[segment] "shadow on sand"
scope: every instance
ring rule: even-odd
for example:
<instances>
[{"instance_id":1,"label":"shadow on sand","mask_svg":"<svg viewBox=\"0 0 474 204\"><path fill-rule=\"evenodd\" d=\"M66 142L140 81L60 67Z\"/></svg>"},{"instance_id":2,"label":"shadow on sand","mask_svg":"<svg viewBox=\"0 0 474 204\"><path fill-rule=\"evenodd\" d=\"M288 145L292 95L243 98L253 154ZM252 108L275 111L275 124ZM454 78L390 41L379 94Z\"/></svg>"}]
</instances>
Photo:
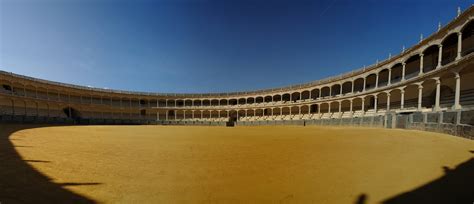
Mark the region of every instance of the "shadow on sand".
<instances>
[{"instance_id":1,"label":"shadow on sand","mask_svg":"<svg viewBox=\"0 0 474 204\"><path fill-rule=\"evenodd\" d=\"M446 173L443 176L424 185L415 189L387 199L382 203L387 204L410 203L428 203L432 204L441 203L474 203L474 158L472 158L460 164L455 169L450 169L446 166L442 167Z\"/></svg>"},{"instance_id":2,"label":"shadow on sand","mask_svg":"<svg viewBox=\"0 0 474 204\"><path fill-rule=\"evenodd\" d=\"M81 196L62 187L67 186L90 185L98 185L101 183L54 183L51 179L37 171L27 163L32 162L49 162L51 161L35 160L23 160L17 152L9 137L13 133L20 130L32 128L41 126L0 124L0 202L3 203L95 203L95 201L91 199Z\"/></svg>"}]
</instances>

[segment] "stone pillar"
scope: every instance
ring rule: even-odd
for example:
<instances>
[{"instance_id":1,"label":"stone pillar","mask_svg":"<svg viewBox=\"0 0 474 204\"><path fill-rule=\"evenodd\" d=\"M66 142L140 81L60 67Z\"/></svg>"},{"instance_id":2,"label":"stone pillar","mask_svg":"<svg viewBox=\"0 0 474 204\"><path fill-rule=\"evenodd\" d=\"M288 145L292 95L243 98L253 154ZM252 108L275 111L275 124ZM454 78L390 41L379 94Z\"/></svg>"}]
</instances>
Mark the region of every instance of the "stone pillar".
<instances>
[{"instance_id":1,"label":"stone pillar","mask_svg":"<svg viewBox=\"0 0 474 204\"><path fill-rule=\"evenodd\" d=\"M196 110L192 110L192 119L196 118L195 117L195 113L194 115L195 111Z\"/></svg>"},{"instance_id":2,"label":"stone pillar","mask_svg":"<svg viewBox=\"0 0 474 204\"><path fill-rule=\"evenodd\" d=\"M331 103L329 101L328 106L328 113L330 113L331 107Z\"/></svg>"},{"instance_id":3,"label":"stone pillar","mask_svg":"<svg viewBox=\"0 0 474 204\"><path fill-rule=\"evenodd\" d=\"M341 113L342 103L342 101L339 101L339 111L337 112Z\"/></svg>"},{"instance_id":4,"label":"stone pillar","mask_svg":"<svg viewBox=\"0 0 474 204\"><path fill-rule=\"evenodd\" d=\"M374 95L374 111L377 112L377 107L378 99L377 95Z\"/></svg>"},{"instance_id":5,"label":"stone pillar","mask_svg":"<svg viewBox=\"0 0 474 204\"><path fill-rule=\"evenodd\" d=\"M404 61L402 64L402 77L401 81L404 81L405 79L405 74L406 64Z\"/></svg>"},{"instance_id":6,"label":"stone pillar","mask_svg":"<svg viewBox=\"0 0 474 204\"><path fill-rule=\"evenodd\" d=\"M366 77L364 77L363 84L363 92L365 92L366 86Z\"/></svg>"},{"instance_id":7,"label":"stone pillar","mask_svg":"<svg viewBox=\"0 0 474 204\"><path fill-rule=\"evenodd\" d=\"M387 112L391 111L390 110L390 98L391 94L389 93L387 93Z\"/></svg>"},{"instance_id":8,"label":"stone pillar","mask_svg":"<svg viewBox=\"0 0 474 204\"><path fill-rule=\"evenodd\" d=\"M459 60L461 58L462 44L462 33L460 32L456 33L458 34L458 38L457 51L457 55L456 60Z\"/></svg>"},{"instance_id":9,"label":"stone pillar","mask_svg":"<svg viewBox=\"0 0 474 204\"><path fill-rule=\"evenodd\" d=\"M379 73L376 73L376 81L375 88L378 88L379 80Z\"/></svg>"},{"instance_id":10,"label":"stone pillar","mask_svg":"<svg viewBox=\"0 0 474 204\"><path fill-rule=\"evenodd\" d=\"M353 95L354 93L354 82L356 81L352 81L351 85L352 83L351 92Z\"/></svg>"},{"instance_id":11,"label":"stone pillar","mask_svg":"<svg viewBox=\"0 0 474 204\"><path fill-rule=\"evenodd\" d=\"M362 103L361 102L362 107L361 108L362 112L365 112L365 97L361 98L362 99L361 101Z\"/></svg>"},{"instance_id":12,"label":"stone pillar","mask_svg":"<svg viewBox=\"0 0 474 204\"><path fill-rule=\"evenodd\" d=\"M352 114L353 104L353 100L351 98L350 103L350 111Z\"/></svg>"},{"instance_id":13,"label":"stone pillar","mask_svg":"<svg viewBox=\"0 0 474 204\"><path fill-rule=\"evenodd\" d=\"M441 67L442 57L442 44L438 45L439 49L438 58L438 63L436 68L437 68Z\"/></svg>"},{"instance_id":14,"label":"stone pillar","mask_svg":"<svg viewBox=\"0 0 474 204\"><path fill-rule=\"evenodd\" d=\"M400 109L404 109L404 93L405 93L404 89L400 89L401 93L401 99L400 104L401 102L400 106Z\"/></svg>"},{"instance_id":15,"label":"stone pillar","mask_svg":"<svg viewBox=\"0 0 474 204\"><path fill-rule=\"evenodd\" d=\"M440 109L440 80L438 76L437 78L433 78L436 80L436 97L434 110L437 111L441 110Z\"/></svg>"},{"instance_id":16,"label":"stone pillar","mask_svg":"<svg viewBox=\"0 0 474 204\"><path fill-rule=\"evenodd\" d=\"M420 64L419 75L422 75L423 73L423 69L424 65L423 60L424 62L424 54L422 53L418 56L420 56Z\"/></svg>"},{"instance_id":17,"label":"stone pillar","mask_svg":"<svg viewBox=\"0 0 474 204\"><path fill-rule=\"evenodd\" d=\"M168 122L168 114L169 110L166 110L165 120L166 119Z\"/></svg>"},{"instance_id":18,"label":"stone pillar","mask_svg":"<svg viewBox=\"0 0 474 204\"><path fill-rule=\"evenodd\" d=\"M460 100L460 77L459 73L455 72L457 73L453 73L455 74L456 85L455 90L455 99L454 104L452 108L455 110L457 110L461 109Z\"/></svg>"},{"instance_id":19,"label":"stone pillar","mask_svg":"<svg viewBox=\"0 0 474 204\"><path fill-rule=\"evenodd\" d=\"M420 85L418 85L418 110L421 111L422 107L422 91L423 87L420 83Z\"/></svg>"},{"instance_id":20,"label":"stone pillar","mask_svg":"<svg viewBox=\"0 0 474 204\"><path fill-rule=\"evenodd\" d=\"M391 83L391 69L388 69L388 80L387 85L390 85Z\"/></svg>"}]
</instances>

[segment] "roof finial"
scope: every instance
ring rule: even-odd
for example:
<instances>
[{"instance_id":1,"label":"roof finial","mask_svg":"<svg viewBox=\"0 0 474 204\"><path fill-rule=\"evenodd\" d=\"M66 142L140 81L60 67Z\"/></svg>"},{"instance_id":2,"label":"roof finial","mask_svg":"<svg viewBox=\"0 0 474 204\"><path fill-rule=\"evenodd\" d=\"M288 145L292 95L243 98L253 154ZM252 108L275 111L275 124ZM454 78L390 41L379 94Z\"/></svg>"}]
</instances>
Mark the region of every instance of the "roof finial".
<instances>
[{"instance_id":1,"label":"roof finial","mask_svg":"<svg viewBox=\"0 0 474 204\"><path fill-rule=\"evenodd\" d=\"M420 34L420 42L423 41L423 34Z\"/></svg>"},{"instance_id":2,"label":"roof finial","mask_svg":"<svg viewBox=\"0 0 474 204\"><path fill-rule=\"evenodd\" d=\"M458 5L457 12L457 17L459 17L461 13L461 9Z\"/></svg>"},{"instance_id":3,"label":"roof finial","mask_svg":"<svg viewBox=\"0 0 474 204\"><path fill-rule=\"evenodd\" d=\"M405 46L403 45L402 49L402 53L405 52Z\"/></svg>"},{"instance_id":4,"label":"roof finial","mask_svg":"<svg viewBox=\"0 0 474 204\"><path fill-rule=\"evenodd\" d=\"M376 60L376 65L380 64L379 63L379 59Z\"/></svg>"},{"instance_id":5,"label":"roof finial","mask_svg":"<svg viewBox=\"0 0 474 204\"><path fill-rule=\"evenodd\" d=\"M438 31L442 30L441 29L441 22L439 22L438 25Z\"/></svg>"},{"instance_id":6,"label":"roof finial","mask_svg":"<svg viewBox=\"0 0 474 204\"><path fill-rule=\"evenodd\" d=\"M389 53L389 59L391 59L392 55L393 54Z\"/></svg>"}]
</instances>

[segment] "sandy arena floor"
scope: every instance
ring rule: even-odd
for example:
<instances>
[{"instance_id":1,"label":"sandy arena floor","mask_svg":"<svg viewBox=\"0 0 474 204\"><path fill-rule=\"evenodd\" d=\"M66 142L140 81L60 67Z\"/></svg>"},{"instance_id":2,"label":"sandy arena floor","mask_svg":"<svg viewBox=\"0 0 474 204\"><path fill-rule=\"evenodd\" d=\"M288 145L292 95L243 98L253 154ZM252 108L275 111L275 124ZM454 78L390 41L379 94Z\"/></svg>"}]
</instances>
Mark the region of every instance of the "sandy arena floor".
<instances>
[{"instance_id":1,"label":"sandy arena floor","mask_svg":"<svg viewBox=\"0 0 474 204\"><path fill-rule=\"evenodd\" d=\"M224 127L122 126L78 126L74 127L53 127L26 129L15 132L8 138L24 162L62 188L97 202L114 203L271 203L378 203L424 185L445 175L447 171L473 158L474 141L447 135L417 131L362 128L308 127L277 126L269 127L242 127L228 128ZM13 188L11 197L29 195L16 195ZM23 177L20 170L17 178Z\"/></svg>"}]
</instances>

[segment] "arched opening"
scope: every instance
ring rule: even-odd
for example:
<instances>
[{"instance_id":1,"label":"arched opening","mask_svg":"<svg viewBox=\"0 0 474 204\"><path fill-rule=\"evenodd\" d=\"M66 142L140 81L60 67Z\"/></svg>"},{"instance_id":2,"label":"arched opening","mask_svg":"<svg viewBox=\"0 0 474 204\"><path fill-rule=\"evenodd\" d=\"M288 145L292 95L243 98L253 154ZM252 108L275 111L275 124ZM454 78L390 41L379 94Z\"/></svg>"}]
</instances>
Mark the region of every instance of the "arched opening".
<instances>
[{"instance_id":1,"label":"arched opening","mask_svg":"<svg viewBox=\"0 0 474 204\"><path fill-rule=\"evenodd\" d=\"M265 96L264 98L264 102L269 103L267 102L272 102L272 96Z\"/></svg>"},{"instance_id":2,"label":"arched opening","mask_svg":"<svg viewBox=\"0 0 474 204\"><path fill-rule=\"evenodd\" d=\"M364 80L363 78L359 78L355 80L354 81L354 93L362 92L364 87Z\"/></svg>"},{"instance_id":3,"label":"arched opening","mask_svg":"<svg viewBox=\"0 0 474 204\"><path fill-rule=\"evenodd\" d=\"M457 55L457 44L458 38L457 33L452 33L454 34L451 34L443 40L442 45L442 65L445 65L449 63L454 61Z\"/></svg>"},{"instance_id":4,"label":"arched opening","mask_svg":"<svg viewBox=\"0 0 474 204\"><path fill-rule=\"evenodd\" d=\"M291 112L290 113L291 115L295 115L299 114L299 107L298 106L294 106L292 107L291 108Z\"/></svg>"},{"instance_id":5,"label":"arched opening","mask_svg":"<svg viewBox=\"0 0 474 204\"><path fill-rule=\"evenodd\" d=\"M401 81L402 75L402 71L403 67L401 63L399 63L397 64L391 68L391 84L393 84Z\"/></svg>"},{"instance_id":6,"label":"arched opening","mask_svg":"<svg viewBox=\"0 0 474 204\"><path fill-rule=\"evenodd\" d=\"M282 99L281 95L274 95L273 97L273 101L278 102L276 101L281 101Z\"/></svg>"},{"instance_id":7,"label":"arched opening","mask_svg":"<svg viewBox=\"0 0 474 204\"><path fill-rule=\"evenodd\" d=\"M223 106L227 105L227 99L221 99L219 102L221 106Z\"/></svg>"},{"instance_id":8,"label":"arched opening","mask_svg":"<svg viewBox=\"0 0 474 204\"><path fill-rule=\"evenodd\" d=\"M418 105L418 85L416 84L409 84L404 90L404 109L417 109Z\"/></svg>"},{"instance_id":9,"label":"arched opening","mask_svg":"<svg viewBox=\"0 0 474 204\"><path fill-rule=\"evenodd\" d=\"M309 114L310 112L309 106L308 105L304 105L300 107L301 111L301 114Z\"/></svg>"},{"instance_id":10,"label":"arched opening","mask_svg":"<svg viewBox=\"0 0 474 204\"><path fill-rule=\"evenodd\" d=\"M192 100L185 100L185 106L189 106L187 107L192 106ZM154 103L152 102L151 102L152 104Z\"/></svg>"},{"instance_id":11,"label":"arched opening","mask_svg":"<svg viewBox=\"0 0 474 204\"><path fill-rule=\"evenodd\" d=\"M378 87L383 87L387 85L388 83L389 71L388 69L384 69L382 70L378 73L379 75L379 79L378 77L379 82L378 83Z\"/></svg>"},{"instance_id":12,"label":"arched opening","mask_svg":"<svg viewBox=\"0 0 474 204\"><path fill-rule=\"evenodd\" d=\"M263 97L256 97L256 103L262 103L263 101Z\"/></svg>"},{"instance_id":13,"label":"arched opening","mask_svg":"<svg viewBox=\"0 0 474 204\"><path fill-rule=\"evenodd\" d=\"M246 103L246 99L245 98L242 98L238 99L238 104L241 105L245 104Z\"/></svg>"},{"instance_id":14,"label":"arched opening","mask_svg":"<svg viewBox=\"0 0 474 204\"><path fill-rule=\"evenodd\" d=\"M312 90L311 91L311 97L312 99L316 99L319 98L319 89L314 89Z\"/></svg>"},{"instance_id":15,"label":"arched opening","mask_svg":"<svg viewBox=\"0 0 474 204\"><path fill-rule=\"evenodd\" d=\"M310 91L303 91L301 94L301 98L302 100L306 100L310 98Z\"/></svg>"},{"instance_id":16,"label":"arched opening","mask_svg":"<svg viewBox=\"0 0 474 204\"><path fill-rule=\"evenodd\" d=\"M461 32L462 32L462 56L464 56L469 54L472 52L474 52L474 20L471 20L469 23L464 26Z\"/></svg>"},{"instance_id":17,"label":"arched opening","mask_svg":"<svg viewBox=\"0 0 474 204\"><path fill-rule=\"evenodd\" d=\"M283 101L287 102L290 101L290 94L288 93L286 93L282 95L282 97Z\"/></svg>"},{"instance_id":18,"label":"arched opening","mask_svg":"<svg viewBox=\"0 0 474 204\"><path fill-rule=\"evenodd\" d=\"M368 75L366 78L366 89L364 90L369 90L375 88L376 84L376 74L375 73Z\"/></svg>"},{"instance_id":19,"label":"arched opening","mask_svg":"<svg viewBox=\"0 0 474 204\"><path fill-rule=\"evenodd\" d=\"M299 92L294 92L293 94L292 92L291 99L294 103L295 102L301 99L301 93Z\"/></svg>"},{"instance_id":20,"label":"arched opening","mask_svg":"<svg viewBox=\"0 0 474 204\"><path fill-rule=\"evenodd\" d=\"M474 69L470 69L469 67L466 67L459 73L460 77L460 105L464 107L473 107L474 105L474 82L473 84L474 78Z\"/></svg>"},{"instance_id":21,"label":"arched opening","mask_svg":"<svg viewBox=\"0 0 474 204\"><path fill-rule=\"evenodd\" d=\"M340 94L341 92L341 85L337 84L334 84L331 88L331 96L336 96Z\"/></svg>"},{"instance_id":22,"label":"arched opening","mask_svg":"<svg viewBox=\"0 0 474 204\"><path fill-rule=\"evenodd\" d=\"M424 56L423 57L423 72L426 73L432 70L433 70L437 67L439 51L439 46L437 45L432 45L423 51Z\"/></svg>"},{"instance_id":23,"label":"arched opening","mask_svg":"<svg viewBox=\"0 0 474 204\"><path fill-rule=\"evenodd\" d=\"M255 99L253 98L247 98L247 104L254 104L255 103Z\"/></svg>"},{"instance_id":24,"label":"arched opening","mask_svg":"<svg viewBox=\"0 0 474 204\"><path fill-rule=\"evenodd\" d=\"M362 99L360 98L354 98L353 101L353 109L352 107L353 112L362 112Z\"/></svg>"},{"instance_id":25,"label":"arched opening","mask_svg":"<svg viewBox=\"0 0 474 204\"><path fill-rule=\"evenodd\" d=\"M383 112L387 110L387 93L385 92L381 92L377 94L377 112Z\"/></svg>"},{"instance_id":26,"label":"arched opening","mask_svg":"<svg viewBox=\"0 0 474 204\"><path fill-rule=\"evenodd\" d=\"M346 81L348 82L344 82L342 85L342 94L344 94L351 93L352 89L352 82L350 81Z\"/></svg>"},{"instance_id":27,"label":"arched opening","mask_svg":"<svg viewBox=\"0 0 474 204\"><path fill-rule=\"evenodd\" d=\"M401 105L401 90L399 89L394 89L390 91L390 110L396 110L400 109Z\"/></svg>"},{"instance_id":28,"label":"arched opening","mask_svg":"<svg viewBox=\"0 0 474 204\"><path fill-rule=\"evenodd\" d=\"M220 100L214 99L212 100L211 101L211 106L218 106L219 105L219 101Z\"/></svg>"},{"instance_id":29,"label":"arched opening","mask_svg":"<svg viewBox=\"0 0 474 204\"><path fill-rule=\"evenodd\" d=\"M318 112L318 105L316 104L312 104L310 107L310 113L312 113L313 114Z\"/></svg>"},{"instance_id":30,"label":"arched opening","mask_svg":"<svg viewBox=\"0 0 474 204\"><path fill-rule=\"evenodd\" d=\"M326 97L330 95L330 88L328 87L323 87L321 90L321 97Z\"/></svg>"},{"instance_id":31,"label":"arched opening","mask_svg":"<svg viewBox=\"0 0 474 204\"><path fill-rule=\"evenodd\" d=\"M237 105L237 99L230 99L229 101L229 105Z\"/></svg>"},{"instance_id":32,"label":"arched opening","mask_svg":"<svg viewBox=\"0 0 474 204\"><path fill-rule=\"evenodd\" d=\"M210 106L210 100L206 100L208 99L202 101L204 107L205 106Z\"/></svg>"},{"instance_id":33,"label":"arched opening","mask_svg":"<svg viewBox=\"0 0 474 204\"><path fill-rule=\"evenodd\" d=\"M322 103L320 106L320 113L327 113L329 110L329 104L327 103Z\"/></svg>"},{"instance_id":34,"label":"arched opening","mask_svg":"<svg viewBox=\"0 0 474 204\"><path fill-rule=\"evenodd\" d=\"M417 76L419 74L420 70L420 56L418 55L413 55L415 56L411 56L405 63L406 63L405 68L405 79L410 79Z\"/></svg>"},{"instance_id":35,"label":"arched opening","mask_svg":"<svg viewBox=\"0 0 474 204\"><path fill-rule=\"evenodd\" d=\"M339 102L335 101L331 102L330 103L330 112L333 113L338 113L339 111Z\"/></svg>"},{"instance_id":36,"label":"arched opening","mask_svg":"<svg viewBox=\"0 0 474 204\"><path fill-rule=\"evenodd\" d=\"M350 110L350 100L345 100L341 101L341 112L349 112Z\"/></svg>"}]
</instances>

